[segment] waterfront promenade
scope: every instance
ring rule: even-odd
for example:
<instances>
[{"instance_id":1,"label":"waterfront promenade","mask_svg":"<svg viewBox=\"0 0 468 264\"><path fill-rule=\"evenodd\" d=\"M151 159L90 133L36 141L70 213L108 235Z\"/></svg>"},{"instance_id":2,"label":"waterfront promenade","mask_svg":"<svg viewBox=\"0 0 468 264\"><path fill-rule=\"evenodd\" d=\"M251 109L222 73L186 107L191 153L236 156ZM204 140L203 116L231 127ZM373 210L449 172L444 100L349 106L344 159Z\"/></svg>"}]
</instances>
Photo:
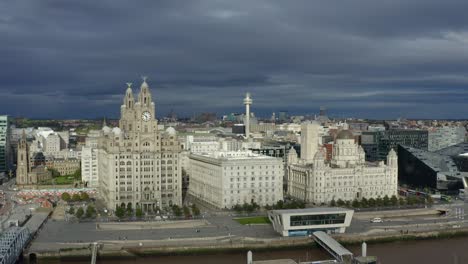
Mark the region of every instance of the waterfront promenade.
<instances>
[{"instance_id":1,"label":"waterfront promenade","mask_svg":"<svg viewBox=\"0 0 468 264\"><path fill-rule=\"evenodd\" d=\"M120 248L140 248L148 250L155 248L164 248L169 251L179 248L188 248L192 247L205 248L241 247L245 245L266 247L270 245L287 246L309 243L310 240L302 238L282 238L268 224L258 225L242 225L233 220L231 216L207 216L204 220L181 221L178 227L174 221L113 223L98 223L92 222L76 223L59 220L49 220L33 242L29 250L31 252L57 252L68 248L84 248L91 243L97 241L102 244L104 249L115 251ZM350 227L345 235L337 235L338 239L348 241L374 239L385 237L397 237L402 235L423 234L429 234L433 231L451 231L466 230L468 224L458 208L463 208L465 203L459 203L444 207L451 210L447 216L439 216L431 209L385 212L379 211L375 212L357 213L354 218ZM382 215L386 215L384 223L370 223L369 218ZM164 228L165 223L172 228ZM413 215L408 213L413 211Z\"/></svg>"}]
</instances>

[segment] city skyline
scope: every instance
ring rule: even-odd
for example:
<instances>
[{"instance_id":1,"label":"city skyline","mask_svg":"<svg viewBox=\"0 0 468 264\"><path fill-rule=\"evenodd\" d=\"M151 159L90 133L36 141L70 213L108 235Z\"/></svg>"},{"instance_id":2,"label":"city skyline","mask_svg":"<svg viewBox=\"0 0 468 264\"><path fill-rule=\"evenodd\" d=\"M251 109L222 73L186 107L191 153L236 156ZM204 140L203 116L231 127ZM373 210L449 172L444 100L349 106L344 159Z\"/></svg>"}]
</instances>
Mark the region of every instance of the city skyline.
<instances>
[{"instance_id":1,"label":"city skyline","mask_svg":"<svg viewBox=\"0 0 468 264\"><path fill-rule=\"evenodd\" d=\"M173 110L183 116L204 112L230 113L243 111L242 99L245 92L251 92L255 101L251 110L262 117L284 109L294 114L317 113L319 106L326 105L335 116L383 119L407 118L465 118L468 113L465 103L468 99L468 79L465 74L468 69L468 20L463 11L467 9L468 4L460 1L403 1L384 3L364 1L336 4L329 2L319 4L308 1L299 2L294 5L279 2L259 1L214 2L210 1L186 2L143 2L138 5L119 1L96 3L88 0L66 5L59 2L0 2L0 33L7 38L0 43L0 54L5 66L0 75L0 111L11 116L62 118L95 118L101 116L117 117L122 94L126 88L126 82L140 83L139 75L148 75L160 117Z\"/></svg>"}]
</instances>

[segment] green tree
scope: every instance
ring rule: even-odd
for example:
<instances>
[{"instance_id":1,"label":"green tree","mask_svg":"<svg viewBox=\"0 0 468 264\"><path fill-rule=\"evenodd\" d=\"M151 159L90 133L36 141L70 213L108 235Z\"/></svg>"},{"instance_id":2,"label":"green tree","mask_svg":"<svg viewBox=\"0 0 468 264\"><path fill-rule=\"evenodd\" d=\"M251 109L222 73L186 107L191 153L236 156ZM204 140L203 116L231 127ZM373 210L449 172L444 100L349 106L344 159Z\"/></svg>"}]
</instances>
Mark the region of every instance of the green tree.
<instances>
[{"instance_id":1,"label":"green tree","mask_svg":"<svg viewBox=\"0 0 468 264\"><path fill-rule=\"evenodd\" d=\"M398 204L401 206L405 206L407 203L406 204L407 200L405 198L401 197L398 199Z\"/></svg>"},{"instance_id":2,"label":"green tree","mask_svg":"<svg viewBox=\"0 0 468 264\"><path fill-rule=\"evenodd\" d=\"M359 208L361 206L360 202L356 199L354 199L352 203L352 207L355 208Z\"/></svg>"},{"instance_id":3,"label":"green tree","mask_svg":"<svg viewBox=\"0 0 468 264\"><path fill-rule=\"evenodd\" d=\"M183 213L185 217L185 218L189 218L190 216L190 210L187 206L183 206Z\"/></svg>"},{"instance_id":4,"label":"green tree","mask_svg":"<svg viewBox=\"0 0 468 264\"><path fill-rule=\"evenodd\" d=\"M125 216L125 207L121 207L119 205L116 209L115 214L117 217L121 219L122 218Z\"/></svg>"},{"instance_id":5,"label":"green tree","mask_svg":"<svg viewBox=\"0 0 468 264\"><path fill-rule=\"evenodd\" d=\"M397 206L398 204L398 199L394 194L390 199L390 204L393 206Z\"/></svg>"},{"instance_id":6,"label":"green tree","mask_svg":"<svg viewBox=\"0 0 468 264\"><path fill-rule=\"evenodd\" d=\"M369 208L370 206L372 208L376 206L376 200L374 198L370 198L368 201Z\"/></svg>"},{"instance_id":7,"label":"green tree","mask_svg":"<svg viewBox=\"0 0 468 264\"><path fill-rule=\"evenodd\" d=\"M256 210L260 209L260 207L256 202L252 202L252 204L251 204L254 210Z\"/></svg>"},{"instance_id":8,"label":"green tree","mask_svg":"<svg viewBox=\"0 0 468 264\"><path fill-rule=\"evenodd\" d=\"M93 218L91 217L95 216L96 211L93 205L88 205L86 209L86 217L89 218Z\"/></svg>"},{"instance_id":9,"label":"green tree","mask_svg":"<svg viewBox=\"0 0 468 264\"><path fill-rule=\"evenodd\" d=\"M64 193L63 192L61 196L62 200L63 200L67 202L69 202L71 199L71 197L69 193L65 192Z\"/></svg>"},{"instance_id":10,"label":"green tree","mask_svg":"<svg viewBox=\"0 0 468 264\"><path fill-rule=\"evenodd\" d=\"M240 213L243 211L242 206L238 204L237 204L233 206L233 208L236 212L237 213L239 214Z\"/></svg>"},{"instance_id":11,"label":"green tree","mask_svg":"<svg viewBox=\"0 0 468 264\"><path fill-rule=\"evenodd\" d=\"M337 202L337 206L341 206L340 207L345 205L345 203L342 199L338 199Z\"/></svg>"},{"instance_id":12,"label":"green tree","mask_svg":"<svg viewBox=\"0 0 468 264\"><path fill-rule=\"evenodd\" d=\"M72 200L73 201L80 201L81 200L81 196L79 194L75 193L74 195L73 193Z\"/></svg>"},{"instance_id":13,"label":"green tree","mask_svg":"<svg viewBox=\"0 0 468 264\"><path fill-rule=\"evenodd\" d=\"M330 203L331 208L332 207L335 207L336 206L336 202L333 198Z\"/></svg>"},{"instance_id":14,"label":"green tree","mask_svg":"<svg viewBox=\"0 0 468 264\"><path fill-rule=\"evenodd\" d=\"M81 168L77 169L72 175L69 176L71 176L75 179L73 180L80 181L81 181Z\"/></svg>"},{"instance_id":15,"label":"green tree","mask_svg":"<svg viewBox=\"0 0 468 264\"><path fill-rule=\"evenodd\" d=\"M351 206L351 201L347 200L346 202L345 200L345 207L350 208Z\"/></svg>"},{"instance_id":16,"label":"green tree","mask_svg":"<svg viewBox=\"0 0 468 264\"><path fill-rule=\"evenodd\" d=\"M391 205L390 201L390 197L389 199L388 195L385 195L383 199L383 205L385 206L389 206Z\"/></svg>"},{"instance_id":17,"label":"green tree","mask_svg":"<svg viewBox=\"0 0 468 264\"><path fill-rule=\"evenodd\" d=\"M382 207L384 204L383 199L380 197L379 196L376 200L376 206L378 207Z\"/></svg>"},{"instance_id":18,"label":"green tree","mask_svg":"<svg viewBox=\"0 0 468 264\"><path fill-rule=\"evenodd\" d=\"M274 209L283 209L284 207L284 202L283 200L279 200L274 207L276 208Z\"/></svg>"},{"instance_id":19,"label":"green tree","mask_svg":"<svg viewBox=\"0 0 468 264\"><path fill-rule=\"evenodd\" d=\"M47 168L47 170L51 172L51 176L54 178L61 176L61 174L54 168Z\"/></svg>"},{"instance_id":20,"label":"green tree","mask_svg":"<svg viewBox=\"0 0 468 264\"><path fill-rule=\"evenodd\" d=\"M367 198L366 199L365 197L361 199L360 204L361 202L361 207L364 208L370 207L369 206Z\"/></svg>"},{"instance_id":21,"label":"green tree","mask_svg":"<svg viewBox=\"0 0 468 264\"><path fill-rule=\"evenodd\" d=\"M244 212L250 213L254 211L254 209L252 205L247 203L244 203L242 206Z\"/></svg>"},{"instance_id":22,"label":"green tree","mask_svg":"<svg viewBox=\"0 0 468 264\"><path fill-rule=\"evenodd\" d=\"M70 214L75 214L75 210L74 207L70 207L70 208L68 212Z\"/></svg>"},{"instance_id":23,"label":"green tree","mask_svg":"<svg viewBox=\"0 0 468 264\"><path fill-rule=\"evenodd\" d=\"M415 205L417 202L417 198L413 196L408 196L406 199L406 203L409 205Z\"/></svg>"},{"instance_id":24,"label":"green tree","mask_svg":"<svg viewBox=\"0 0 468 264\"><path fill-rule=\"evenodd\" d=\"M182 211L180 207L176 205L173 205L172 208L173 214L178 217L182 216Z\"/></svg>"},{"instance_id":25,"label":"green tree","mask_svg":"<svg viewBox=\"0 0 468 264\"><path fill-rule=\"evenodd\" d=\"M81 219L83 217L84 213L84 211L82 207L78 208L78 209L76 213L76 217L79 219Z\"/></svg>"},{"instance_id":26,"label":"green tree","mask_svg":"<svg viewBox=\"0 0 468 264\"><path fill-rule=\"evenodd\" d=\"M192 208L192 214L195 216L199 216L200 214L200 209L194 204L193 203L191 210Z\"/></svg>"},{"instance_id":27,"label":"green tree","mask_svg":"<svg viewBox=\"0 0 468 264\"><path fill-rule=\"evenodd\" d=\"M89 195L85 192L81 192L81 193L80 197L82 201L88 201L90 199Z\"/></svg>"},{"instance_id":28,"label":"green tree","mask_svg":"<svg viewBox=\"0 0 468 264\"><path fill-rule=\"evenodd\" d=\"M136 211L135 213L137 218L142 218L143 214L143 212L141 208L142 207L138 207L137 206Z\"/></svg>"}]
</instances>

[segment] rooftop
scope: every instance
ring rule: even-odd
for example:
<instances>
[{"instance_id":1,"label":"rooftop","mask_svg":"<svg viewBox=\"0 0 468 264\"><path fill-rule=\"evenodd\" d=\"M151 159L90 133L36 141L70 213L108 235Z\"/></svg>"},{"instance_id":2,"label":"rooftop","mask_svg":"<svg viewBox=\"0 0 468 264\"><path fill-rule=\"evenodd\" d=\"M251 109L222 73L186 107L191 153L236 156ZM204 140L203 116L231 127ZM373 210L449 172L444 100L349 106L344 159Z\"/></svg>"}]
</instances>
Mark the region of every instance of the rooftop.
<instances>
[{"instance_id":1,"label":"rooftop","mask_svg":"<svg viewBox=\"0 0 468 264\"><path fill-rule=\"evenodd\" d=\"M417 158L422 162L437 172L440 172L447 175L447 176L460 177L461 173L453 160L450 155L443 154L443 152L432 152L411 147L403 146L404 150L405 149Z\"/></svg>"},{"instance_id":2,"label":"rooftop","mask_svg":"<svg viewBox=\"0 0 468 264\"><path fill-rule=\"evenodd\" d=\"M195 154L202 156L211 158L229 160L258 159L275 159L275 158L259 154L254 153L251 151L215 151L217 152Z\"/></svg>"},{"instance_id":3,"label":"rooftop","mask_svg":"<svg viewBox=\"0 0 468 264\"><path fill-rule=\"evenodd\" d=\"M316 207L314 208L294 209L288 209L272 210L272 212L280 214L286 214L305 213L324 213L322 212L329 213L338 212L349 211L353 211L353 210L345 208L335 207Z\"/></svg>"},{"instance_id":4,"label":"rooftop","mask_svg":"<svg viewBox=\"0 0 468 264\"><path fill-rule=\"evenodd\" d=\"M349 255L353 255L350 251L345 248L335 240L324 232L322 231L317 231L313 233L314 236L322 242L327 245L327 247L331 249L336 253L341 256Z\"/></svg>"}]
</instances>

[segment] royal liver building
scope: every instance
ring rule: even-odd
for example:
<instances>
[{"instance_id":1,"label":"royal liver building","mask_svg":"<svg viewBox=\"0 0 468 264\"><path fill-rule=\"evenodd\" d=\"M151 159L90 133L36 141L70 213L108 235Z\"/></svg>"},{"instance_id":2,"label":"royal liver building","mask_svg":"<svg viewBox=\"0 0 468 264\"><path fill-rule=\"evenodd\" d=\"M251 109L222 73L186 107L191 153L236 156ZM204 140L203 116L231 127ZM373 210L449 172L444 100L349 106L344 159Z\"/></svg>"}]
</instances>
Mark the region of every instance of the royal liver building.
<instances>
[{"instance_id":1,"label":"royal liver building","mask_svg":"<svg viewBox=\"0 0 468 264\"><path fill-rule=\"evenodd\" d=\"M118 206L126 206L130 205L134 208L140 207L147 212L155 211L159 208L164 208L174 204L182 205L181 184L181 169L179 159L181 150L175 130L171 127L165 130L159 130L156 118L155 107L149 87L145 79L141 87L136 101L129 83L121 108L121 116L118 127L112 128L105 126L98 141L99 192L109 209L114 209Z\"/></svg>"}]
</instances>

